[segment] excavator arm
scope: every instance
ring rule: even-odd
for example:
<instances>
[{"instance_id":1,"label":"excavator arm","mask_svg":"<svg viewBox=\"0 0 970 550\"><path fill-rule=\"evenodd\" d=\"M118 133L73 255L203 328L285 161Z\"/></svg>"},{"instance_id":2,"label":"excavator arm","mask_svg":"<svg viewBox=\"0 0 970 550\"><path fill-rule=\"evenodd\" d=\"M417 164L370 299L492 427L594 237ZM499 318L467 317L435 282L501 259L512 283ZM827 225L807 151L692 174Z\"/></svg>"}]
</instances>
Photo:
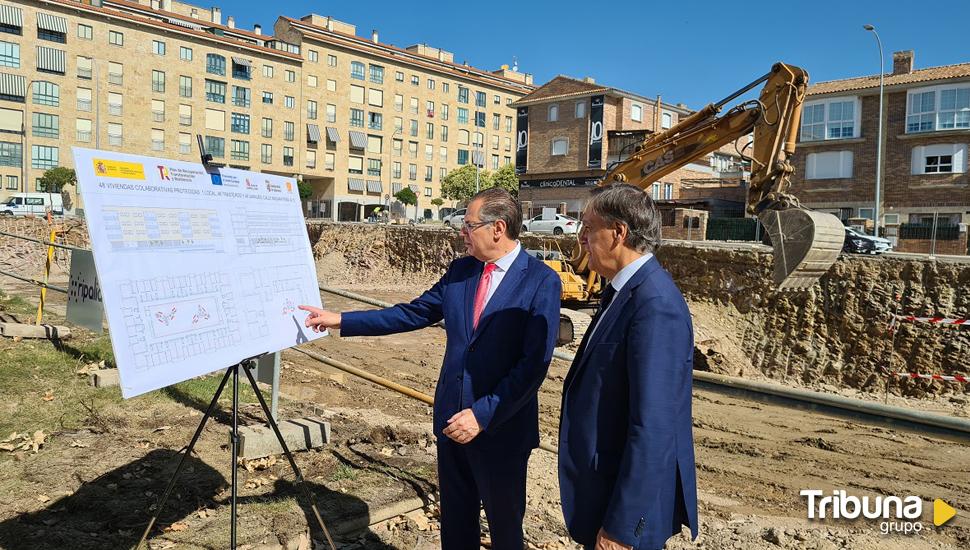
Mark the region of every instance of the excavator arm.
<instances>
[{"instance_id":1,"label":"excavator arm","mask_svg":"<svg viewBox=\"0 0 970 550\"><path fill-rule=\"evenodd\" d=\"M844 237L844 228L840 220L834 216L810 210L800 205L798 199L789 193L790 179L794 171L792 160L809 75L799 68L777 62L769 73L716 104L710 104L664 132L648 136L629 157L610 168L600 185L624 181L645 189L663 177L708 154L753 132L754 138L751 156L743 155L752 162L751 180L746 206L747 213L758 217L768 232L774 249L774 282L779 289L808 289L831 267L841 250ZM722 107L764 82L759 99L739 104L720 116ZM571 259L577 273L585 273L586 253L581 251Z\"/></svg>"}]
</instances>

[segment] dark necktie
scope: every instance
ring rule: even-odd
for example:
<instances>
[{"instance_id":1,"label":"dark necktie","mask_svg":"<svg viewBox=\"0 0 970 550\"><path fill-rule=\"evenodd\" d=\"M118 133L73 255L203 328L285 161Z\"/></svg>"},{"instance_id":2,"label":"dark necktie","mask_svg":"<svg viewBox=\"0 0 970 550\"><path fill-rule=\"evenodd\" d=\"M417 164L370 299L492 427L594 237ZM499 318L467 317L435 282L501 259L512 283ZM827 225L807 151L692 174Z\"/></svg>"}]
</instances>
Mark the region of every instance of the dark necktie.
<instances>
[{"instance_id":1,"label":"dark necktie","mask_svg":"<svg viewBox=\"0 0 970 550\"><path fill-rule=\"evenodd\" d=\"M616 290L611 284L607 284L601 293L600 305L596 313L593 317L581 343L577 351L577 357L580 357L584 352L589 339L602 316L615 296Z\"/></svg>"}]
</instances>

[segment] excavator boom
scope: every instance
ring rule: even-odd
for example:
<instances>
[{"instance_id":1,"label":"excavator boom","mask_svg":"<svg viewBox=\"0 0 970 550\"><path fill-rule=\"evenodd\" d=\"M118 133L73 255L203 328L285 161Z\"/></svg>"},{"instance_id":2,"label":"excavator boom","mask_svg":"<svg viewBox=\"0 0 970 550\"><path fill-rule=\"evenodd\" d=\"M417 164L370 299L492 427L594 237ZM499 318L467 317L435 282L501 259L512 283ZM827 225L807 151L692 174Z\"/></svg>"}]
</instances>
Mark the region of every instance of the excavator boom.
<instances>
[{"instance_id":1,"label":"excavator boom","mask_svg":"<svg viewBox=\"0 0 970 550\"><path fill-rule=\"evenodd\" d=\"M840 220L832 215L808 210L788 191L794 168L791 161L799 128L808 75L803 69L777 62L770 72L716 104L710 104L664 132L649 136L628 158L611 167L601 183L626 182L645 189L661 178L708 154L753 132L754 138L751 156L746 156L752 163L751 180L746 206L747 213L758 217L768 232L774 249L774 282L779 289L799 290L811 287L833 264L841 250L844 238L844 228ZM763 82L763 86L758 100L742 103L719 117L722 107ZM585 251L573 257L574 266L584 262Z\"/></svg>"}]
</instances>

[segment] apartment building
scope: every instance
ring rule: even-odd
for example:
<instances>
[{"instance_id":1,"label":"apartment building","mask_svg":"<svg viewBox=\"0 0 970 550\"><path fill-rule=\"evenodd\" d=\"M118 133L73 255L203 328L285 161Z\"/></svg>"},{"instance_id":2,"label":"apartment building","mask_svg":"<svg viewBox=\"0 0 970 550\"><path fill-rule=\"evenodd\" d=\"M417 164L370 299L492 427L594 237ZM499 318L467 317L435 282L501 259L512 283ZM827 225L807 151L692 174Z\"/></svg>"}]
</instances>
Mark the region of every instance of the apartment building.
<instances>
[{"instance_id":1,"label":"apartment building","mask_svg":"<svg viewBox=\"0 0 970 550\"><path fill-rule=\"evenodd\" d=\"M625 158L650 134L670 128L692 112L685 105L668 103L616 88L598 84L591 78L578 79L560 75L515 103L517 110L517 147L516 168L520 181L520 197L533 211L545 207L554 207L577 217L585 206L590 189L604 177L609 166ZM711 185L738 190L743 204L744 188L740 181L744 173L740 156L732 145L674 172L647 188L655 200L675 202L683 197L684 182L691 181L689 197L694 205ZM725 183L727 177L733 178L734 184Z\"/></svg>"},{"instance_id":2,"label":"apartment building","mask_svg":"<svg viewBox=\"0 0 970 550\"><path fill-rule=\"evenodd\" d=\"M301 56L278 48L273 40L247 42L221 34L222 25L127 2L87 3L53 0L26 2L5 1L0 4L0 112L0 172L5 193L41 190L37 182L47 168L72 165L71 146L82 146L191 161L199 159L195 135L201 135L216 160L238 167L287 174L295 173L304 134L297 132L301 118L294 99L300 96ZM259 138L268 136L276 138L269 144Z\"/></svg>"},{"instance_id":3,"label":"apartment building","mask_svg":"<svg viewBox=\"0 0 970 550\"><path fill-rule=\"evenodd\" d=\"M889 236L894 237L894 226L907 223L949 225L966 224L970 216L970 176L967 172L967 149L970 142L970 63L915 69L913 51L894 52L892 73L884 75L883 144L880 226L891 229ZM874 220L877 143L879 116L879 74L813 84L809 87L803 112L793 190L807 206L839 215L845 222L854 217Z\"/></svg>"},{"instance_id":4,"label":"apartment building","mask_svg":"<svg viewBox=\"0 0 970 550\"><path fill-rule=\"evenodd\" d=\"M421 45L400 49L379 42L375 31L370 40L356 37L354 26L312 14L299 20L281 16L276 23L277 36L264 36L260 27L241 29L217 7L208 9L170 0L131 2L124 0L1 0L0 13L0 199L16 191L38 191L38 180L47 168L73 165L70 148L74 145L193 161L199 159L195 136L200 135L214 162L244 169L293 176L313 185L310 215L345 220L362 220L370 209L392 202L392 195L405 184L415 190L422 213L430 215L432 199L440 195L440 180L449 170L472 161L471 149L479 145L481 165L494 168L511 162L511 102L532 90L531 75L505 69L492 72L454 63L451 53Z\"/></svg>"},{"instance_id":5,"label":"apartment building","mask_svg":"<svg viewBox=\"0 0 970 550\"><path fill-rule=\"evenodd\" d=\"M419 43L403 49L379 42L378 31L373 31L369 40L357 36L353 25L312 14L298 20L281 16L273 30L278 38L301 46L304 57L304 92L310 136L307 152L309 165L316 157L319 167L303 171L315 190L314 202L326 217L332 204L337 220L358 219L389 200L406 185L418 196L418 211L430 218L433 199L440 196L440 181L454 168L473 162L492 171L513 162L512 146L514 109L513 102L533 89L531 75L504 68L492 73L454 62L453 53Z\"/></svg>"}]
</instances>

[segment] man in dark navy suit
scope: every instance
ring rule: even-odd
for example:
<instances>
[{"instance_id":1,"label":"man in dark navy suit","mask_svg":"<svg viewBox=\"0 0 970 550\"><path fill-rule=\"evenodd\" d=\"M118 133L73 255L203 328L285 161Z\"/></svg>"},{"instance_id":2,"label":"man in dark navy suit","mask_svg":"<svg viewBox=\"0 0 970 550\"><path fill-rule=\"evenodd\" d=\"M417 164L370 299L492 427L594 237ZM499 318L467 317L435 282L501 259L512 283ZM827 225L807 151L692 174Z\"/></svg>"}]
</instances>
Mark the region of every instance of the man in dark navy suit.
<instances>
[{"instance_id":1,"label":"man in dark navy suit","mask_svg":"<svg viewBox=\"0 0 970 550\"><path fill-rule=\"evenodd\" d=\"M476 195L468 205L461 232L469 255L453 262L441 280L414 301L381 310L337 313L301 305L311 314L305 323L316 330L340 327L342 336L383 335L421 329L444 319L447 337L445 354L435 393L433 426L437 438L442 547L446 550L478 549L480 542L479 509L484 504L494 550L523 549L522 523L525 511L527 463L532 450L539 444L537 393L547 371L558 334L561 285L559 277L547 266L524 252L517 240L522 221L520 205L506 190L491 188Z\"/></svg>"},{"instance_id":2,"label":"man in dark navy suit","mask_svg":"<svg viewBox=\"0 0 970 550\"><path fill-rule=\"evenodd\" d=\"M568 531L575 541L598 550L633 548L647 550L663 548L668 538L688 525L694 538L697 534L696 485L691 413L693 338L691 316L682 294L652 253L660 244L661 220L650 197L639 188L623 183L595 189L584 213L580 241L589 254L589 266L610 281L603 291L601 305L585 335L564 383L559 440L559 472L562 506Z\"/></svg>"}]
</instances>

